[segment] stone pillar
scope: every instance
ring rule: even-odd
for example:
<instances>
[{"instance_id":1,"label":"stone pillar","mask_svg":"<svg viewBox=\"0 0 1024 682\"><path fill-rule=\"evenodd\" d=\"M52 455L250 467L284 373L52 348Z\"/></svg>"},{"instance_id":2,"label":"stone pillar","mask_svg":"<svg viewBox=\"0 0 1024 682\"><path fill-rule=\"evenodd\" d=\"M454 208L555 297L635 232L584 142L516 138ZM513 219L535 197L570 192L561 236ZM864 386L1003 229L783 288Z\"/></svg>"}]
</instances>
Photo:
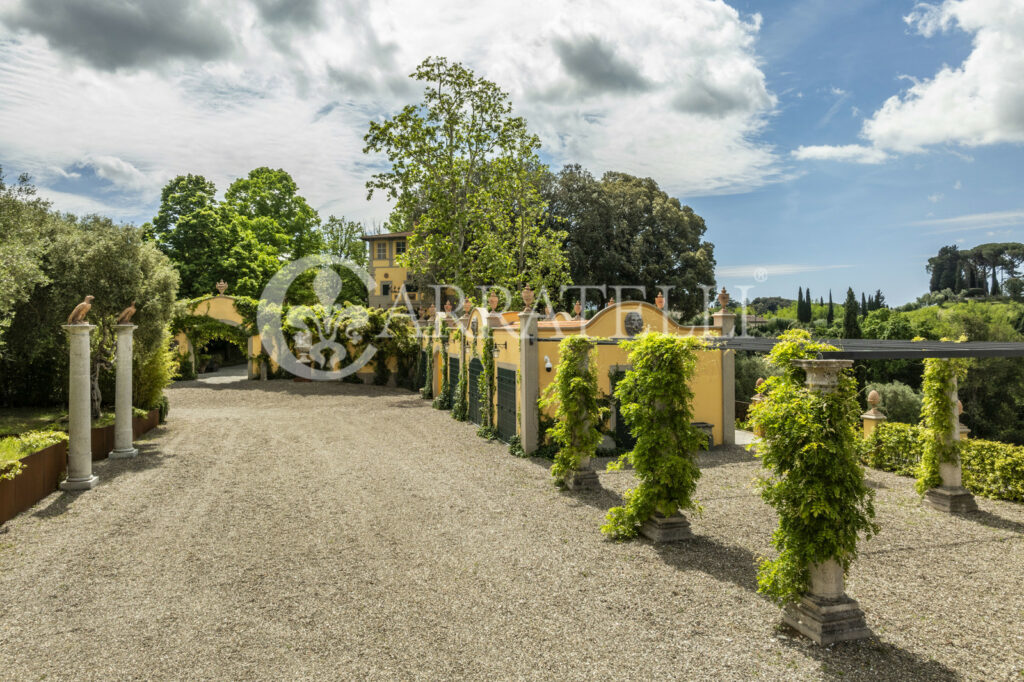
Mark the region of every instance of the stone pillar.
<instances>
[{"instance_id":1,"label":"stone pillar","mask_svg":"<svg viewBox=\"0 0 1024 682\"><path fill-rule=\"evenodd\" d=\"M785 623L821 645L829 645L836 642L867 638L872 636L858 603L846 595L843 566L833 558L810 566L810 584L808 592L799 602L786 608L784 618ZM793 364L805 370L807 387L815 391L826 393L835 391L841 371L852 366L853 360L795 360Z\"/></svg>"},{"instance_id":2,"label":"stone pillar","mask_svg":"<svg viewBox=\"0 0 1024 682\"><path fill-rule=\"evenodd\" d=\"M722 442L726 445L735 444L735 351L723 350L722 355L721 385L722 391ZM726 338L734 335L735 321L736 316L723 309L712 316L716 327L721 328L721 337Z\"/></svg>"},{"instance_id":3,"label":"stone pillar","mask_svg":"<svg viewBox=\"0 0 1024 682\"><path fill-rule=\"evenodd\" d=\"M120 324L114 326L117 338L116 357L115 435L114 449L108 454L110 458L130 458L138 455L138 450L133 446L132 383L133 333L136 326L131 324Z\"/></svg>"},{"instance_id":4,"label":"stone pillar","mask_svg":"<svg viewBox=\"0 0 1024 682\"><path fill-rule=\"evenodd\" d=\"M538 449L538 411L537 402L539 398L539 344L537 340L537 328L538 316L533 312L520 314L519 318L520 326L520 390L519 411L520 427L519 434L524 454L529 455Z\"/></svg>"},{"instance_id":5,"label":"stone pillar","mask_svg":"<svg viewBox=\"0 0 1024 682\"><path fill-rule=\"evenodd\" d=\"M90 335L95 326L86 324L63 325L68 335L70 347L69 388L69 413L68 476L60 485L61 490L72 491L89 490L96 486L98 479L92 472L91 433L91 414Z\"/></svg>"},{"instance_id":6,"label":"stone pillar","mask_svg":"<svg viewBox=\"0 0 1024 682\"><path fill-rule=\"evenodd\" d=\"M881 401L878 391L872 390L869 394L867 399L869 410L861 415L863 432L863 438L868 439L876 429L888 418L877 409Z\"/></svg>"},{"instance_id":7,"label":"stone pillar","mask_svg":"<svg viewBox=\"0 0 1024 682\"><path fill-rule=\"evenodd\" d=\"M923 501L925 505L939 511L950 513L960 513L976 511L978 507L972 493L962 486L962 477L961 462L958 453L954 462L940 462L939 467L942 484L938 487L928 490L925 494ZM962 410L957 393L957 380L954 378L949 398L953 424L951 433L946 436L946 444L955 445L961 438L963 428L958 420Z\"/></svg>"}]
</instances>

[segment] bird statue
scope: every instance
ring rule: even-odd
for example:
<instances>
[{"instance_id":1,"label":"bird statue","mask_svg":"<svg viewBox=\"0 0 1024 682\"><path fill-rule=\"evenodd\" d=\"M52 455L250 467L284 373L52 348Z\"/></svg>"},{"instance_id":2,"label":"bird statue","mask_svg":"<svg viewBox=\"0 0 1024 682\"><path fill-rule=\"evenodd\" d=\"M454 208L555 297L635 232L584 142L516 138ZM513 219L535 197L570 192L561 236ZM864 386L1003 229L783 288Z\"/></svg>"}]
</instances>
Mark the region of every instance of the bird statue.
<instances>
[{"instance_id":1,"label":"bird statue","mask_svg":"<svg viewBox=\"0 0 1024 682\"><path fill-rule=\"evenodd\" d=\"M130 306L123 310L119 315L115 324L122 325L130 324L132 318L136 311L135 300L133 300Z\"/></svg>"},{"instance_id":2,"label":"bird statue","mask_svg":"<svg viewBox=\"0 0 1024 682\"><path fill-rule=\"evenodd\" d=\"M84 300L75 307L68 318L67 323L69 325L87 324L85 318L92 306L92 302L95 298L91 295L87 295Z\"/></svg>"}]
</instances>

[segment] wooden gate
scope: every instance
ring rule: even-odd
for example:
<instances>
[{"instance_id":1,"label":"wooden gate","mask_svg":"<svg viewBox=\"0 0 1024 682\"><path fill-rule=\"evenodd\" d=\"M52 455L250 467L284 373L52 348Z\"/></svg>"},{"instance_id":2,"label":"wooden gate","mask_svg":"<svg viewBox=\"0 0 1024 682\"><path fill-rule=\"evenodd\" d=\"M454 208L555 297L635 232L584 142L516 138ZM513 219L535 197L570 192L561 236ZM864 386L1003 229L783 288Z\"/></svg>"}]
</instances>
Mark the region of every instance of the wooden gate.
<instances>
[{"instance_id":1,"label":"wooden gate","mask_svg":"<svg viewBox=\"0 0 1024 682\"><path fill-rule=\"evenodd\" d=\"M626 372L620 370L612 374L610 378L611 388L612 394L611 401L613 408L614 436L616 444L619 449L631 450L636 445L636 440L632 435L628 426L620 410L620 405L618 400L614 396L615 389L618 382L624 378Z\"/></svg>"},{"instance_id":2,"label":"wooden gate","mask_svg":"<svg viewBox=\"0 0 1024 682\"><path fill-rule=\"evenodd\" d=\"M507 442L516 434L516 371L512 369L497 368L497 434L500 439Z\"/></svg>"}]
</instances>

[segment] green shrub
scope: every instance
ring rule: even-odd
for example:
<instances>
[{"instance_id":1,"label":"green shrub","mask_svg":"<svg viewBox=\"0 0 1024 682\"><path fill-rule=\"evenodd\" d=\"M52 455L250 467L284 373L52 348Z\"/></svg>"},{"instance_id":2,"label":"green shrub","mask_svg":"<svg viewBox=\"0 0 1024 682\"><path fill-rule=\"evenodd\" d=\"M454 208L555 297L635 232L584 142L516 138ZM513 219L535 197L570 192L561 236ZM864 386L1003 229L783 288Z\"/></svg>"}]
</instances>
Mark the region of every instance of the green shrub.
<instances>
[{"instance_id":1,"label":"green shrub","mask_svg":"<svg viewBox=\"0 0 1024 682\"><path fill-rule=\"evenodd\" d=\"M704 346L700 339L645 331L634 339L620 344L628 353L632 367L616 385L615 396L636 443L632 450L622 455L609 469L620 468L625 461L631 462L640 484L624 494L625 505L608 510L602 532L616 538L634 537L642 524L658 512L667 518L681 510L698 508L693 496L700 473L697 463L697 451L706 447L707 437L692 425L694 394L689 384L696 370L697 360L696 350Z\"/></svg>"},{"instance_id":2,"label":"green shrub","mask_svg":"<svg viewBox=\"0 0 1024 682\"><path fill-rule=\"evenodd\" d=\"M758 570L758 590L781 604L794 602L808 591L811 565L834 559L847 571L857 555L859 535L869 538L879 531L874 519L874 492L864 483L864 471L859 461L861 440L857 434L859 409L856 382L848 369L839 376L837 388L828 394L804 387L804 372L792 361L815 358L822 351L835 350L829 345L812 342L808 331L794 330L782 334L768 358L784 375L767 379L762 388L763 400L750 408L750 422L763 434L757 452L768 475L760 481L762 499L776 510L780 521L771 541L778 553L777 559L763 559Z\"/></svg>"},{"instance_id":3,"label":"green shrub","mask_svg":"<svg viewBox=\"0 0 1024 682\"><path fill-rule=\"evenodd\" d=\"M887 416L889 421L910 424L915 424L919 421L922 407L922 395L900 381L894 381L889 383L869 383L864 389L864 396L868 395L873 390L877 391L881 399L880 410Z\"/></svg>"},{"instance_id":4,"label":"green shrub","mask_svg":"<svg viewBox=\"0 0 1024 682\"><path fill-rule=\"evenodd\" d=\"M171 340L170 333L165 331L162 343L150 353L142 355L136 354L134 361L134 367L133 404L145 410L155 409L159 407L165 387L170 384L179 367L178 352L170 347Z\"/></svg>"},{"instance_id":5,"label":"green shrub","mask_svg":"<svg viewBox=\"0 0 1024 682\"><path fill-rule=\"evenodd\" d=\"M869 438L863 440L863 448L861 454L862 462L868 466L906 476L916 476L921 457L923 436L921 427L897 422L885 422L876 427Z\"/></svg>"},{"instance_id":6,"label":"green shrub","mask_svg":"<svg viewBox=\"0 0 1024 682\"><path fill-rule=\"evenodd\" d=\"M962 466L963 485L974 494L992 499L1024 502L1024 446L1019 446L978 439L959 440L958 447ZM868 466L906 476L914 476L918 474L926 436L922 427L886 422L877 427L868 439L864 439L861 454L863 462Z\"/></svg>"},{"instance_id":7,"label":"green shrub","mask_svg":"<svg viewBox=\"0 0 1024 682\"><path fill-rule=\"evenodd\" d=\"M67 440L67 434L60 431L31 431L18 436L0 439L0 480L11 480L25 468L20 459L56 444Z\"/></svg>"},{"instance_id":8,"label":"green shrub","mask_svg":"<svg viewBox=\"0 0 1024 682\"><path fill-rule=\"evenodd\" d=\"M555 422L547 431L547 435L559 446L551 472L556 484L564 484L566 478L578 470L582 460L593 457L602 436L597 428L604 418L598 403L596 353L594 339L578 335L565 337L559 344L560 359L553 380L539 404L543 408L555 406Z\"/></svg>"}]
</instances>

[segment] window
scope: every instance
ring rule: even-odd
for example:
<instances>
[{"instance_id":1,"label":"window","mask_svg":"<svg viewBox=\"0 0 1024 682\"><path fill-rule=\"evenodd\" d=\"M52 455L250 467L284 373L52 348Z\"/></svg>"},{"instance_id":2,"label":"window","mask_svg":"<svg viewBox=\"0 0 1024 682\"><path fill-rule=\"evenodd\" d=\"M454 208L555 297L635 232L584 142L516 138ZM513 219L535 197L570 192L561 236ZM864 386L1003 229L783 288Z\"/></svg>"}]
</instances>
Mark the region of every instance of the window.
<instances>
[{"instance_id":1,"label":"window","mask_svg":"<svg viewBox=\"0 0 1024 682\"><path fill-rule=\"evenodd\" d=\"M387 246L386 242L382 241L376 244L376 260L385 260L388 258L387 251Z\"/></svg>"},{"instance_id":2,"label":"window","mask_svg":"<svg viewBox=\"0 0 1024 682\"><path fill-rule=\"evenodd\" d=\"M400 255L405 253L406 249L406 241L403 239L395 241L395 256Z\"/></svg>"},{"instance_id":3,"label":"window","mask_svg":"<svg viewBox=\"0 0 1024 682\"><path fill-rule=\"evenodd\" d=\"M381 282L380 287L382 296L390 296L391 292L391 282Z\"/></svg>"}]
</instances>

